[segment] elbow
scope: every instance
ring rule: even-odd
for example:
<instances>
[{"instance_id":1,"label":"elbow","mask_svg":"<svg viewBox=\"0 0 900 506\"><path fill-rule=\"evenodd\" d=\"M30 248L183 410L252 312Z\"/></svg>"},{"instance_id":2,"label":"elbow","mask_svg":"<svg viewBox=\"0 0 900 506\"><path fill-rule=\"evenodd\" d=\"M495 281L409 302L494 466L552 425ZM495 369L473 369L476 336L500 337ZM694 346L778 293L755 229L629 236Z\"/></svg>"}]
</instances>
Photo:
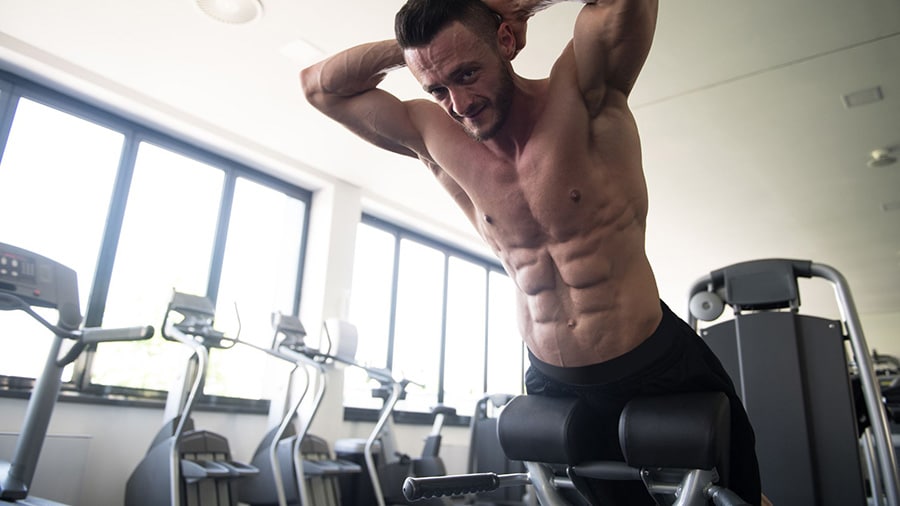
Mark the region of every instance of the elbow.
<instances>
[{"instance_id":1,"label":"elbow","mask_svg":"<svg viewBox=\"0 0 900 506\"><path fill-rule=\"evenodd\" d=\"M318 65L314 65L300 70L299 79L301 88L307 101L316 108L321 108L323 102L324 92L321 85L320 76Z\"/></svg>"}]
</instances>

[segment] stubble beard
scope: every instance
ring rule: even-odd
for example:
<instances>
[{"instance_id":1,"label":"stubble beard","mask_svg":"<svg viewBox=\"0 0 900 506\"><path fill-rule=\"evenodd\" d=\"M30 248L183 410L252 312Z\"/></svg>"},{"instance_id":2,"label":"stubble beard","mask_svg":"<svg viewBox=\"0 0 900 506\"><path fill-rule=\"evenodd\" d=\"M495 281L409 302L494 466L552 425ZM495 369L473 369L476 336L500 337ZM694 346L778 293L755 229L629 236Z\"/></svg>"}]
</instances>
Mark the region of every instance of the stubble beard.
<instances>
[{"instance_id":1,"label":"stubble beard","mask_svg":"<svg viewBox=\"0 0 900 506\"><path fill-rule=\"evenodd\" d=\"M510 70L504 67L501 76L500 84L494 98L492 107L494 108L496 117L494 123L481 133L471 129L463 123L463 118L454 115L454 117L466 133L474 140L478 142L483 142L491 139L501 130L506 121L512 101L514 88L513 80Z\"/></svg>"}]
</instances>

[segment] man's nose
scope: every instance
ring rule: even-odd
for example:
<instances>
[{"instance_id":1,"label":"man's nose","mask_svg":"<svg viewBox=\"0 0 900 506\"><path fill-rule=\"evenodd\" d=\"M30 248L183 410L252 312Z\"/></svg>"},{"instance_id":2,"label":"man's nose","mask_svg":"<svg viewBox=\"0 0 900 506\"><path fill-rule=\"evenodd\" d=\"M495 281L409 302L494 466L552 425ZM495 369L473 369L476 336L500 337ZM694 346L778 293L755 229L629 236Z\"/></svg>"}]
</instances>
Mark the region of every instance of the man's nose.
<instances>
[{"instance_id":1,"label":"man's nose","mask_svg":"<svg viewBox=\"0 0 900 506\"><path fill-rule=\"evenodd\" d=\"M450 90L451 100L451 106L453 111L459 116L467 116L471 111L473 104L472 95L464 89L460 88L455 90Z\"/></svg>"}]
</instances>

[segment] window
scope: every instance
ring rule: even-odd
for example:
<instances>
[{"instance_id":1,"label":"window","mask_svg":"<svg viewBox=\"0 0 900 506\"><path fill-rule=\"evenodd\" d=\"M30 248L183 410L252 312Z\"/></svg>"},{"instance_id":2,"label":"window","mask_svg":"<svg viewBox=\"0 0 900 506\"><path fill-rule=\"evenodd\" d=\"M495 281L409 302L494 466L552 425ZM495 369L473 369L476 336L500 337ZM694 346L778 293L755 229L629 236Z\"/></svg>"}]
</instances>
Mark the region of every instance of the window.
<instances>
[{"instance_id":1,"label":"window","mask_svg":"<svg viewBox=\"0 0 900 506\"><path fill-rule=\"evenodd\" d=\"M359 334L356 356L357 362L368 367L379 368L387 368L390 354L389 338L392 332L393 283L395 267L396 238L394 234L373 226L359 225L357 233L353 273L353 285L351 293L351 321L357 328ZM344 379L344 406L371 408L378 408L378 402L369 395L369 390L366 386L366 374L357 368L346 368Z\"/></svg>"},{"instance_id":2,"label":"window","mask_svg":"<svg viewBox=\"0 0 900 506\"><path fill-rule=\"evenodd\" d=\"M446 330L444 351L445 363L453 366L446 369L443 385L444 403L450 406L463 406L474 405L475 401L485 392L485 381L484 376L486 355L485 350L485 326L488 309L487 300L487 281L488 271L481 265L450 255L447 267L446 311L447 315L445 326ZM518 338L518 332L510 332L514 338ZM517 342L512 349L522 346ZM511 393L519 393L519 389L514 389ZM517 379L521 382L522 377L520 373ZM507 323L516 321L511 319ZM500 366L499 359L496 366Z\"/></svg>"},{"instance_id":3,"label":"window","mask_svg":"<svg viewBox=\"0 0 900 506\"><path fill-rule=\"evenodd\" d=\"M104 326L154 325L158 334L148 341L133 343L106 343L99 345L92 367L91 383L166 391L184 367L183 346L162 339L160 326L173 290L198 295L206 295L210 259L214 243L224 177L223 171L152 144L141 143L137 155L109 288L104 317Z\"/></svg>"},{"instance_id":4,"label":"window","mask_svg":"<svg viewBox=\"0 0 900 506\"><path fill-rule=\"evenodd\" d=\"M407 387L407 398L396 406L399 411L426 412L439 402L454 407L459 415L471 415L476 401L486 392L522 393L523 389L524 348L516 326L514 286L496 261L483 259L370 216L364 216L358 228L349 320L357 326L359 333L358 361L374 367L385 367L418 384ZM364 373L351 368L345 371L344 406L352 408L378 409L381 400L371 398Z\"/></svg>"},{"instance_id":5,"label":"window","mask_svg":"<svg viewBox=\"0 0 900 506\"><path fill-rule=\"evenodd\" d=\"M102 239L124 135L27 99L19 99L0 165L0 216L3 216L0 240L32 251L57 261L75 270L79 275L79 293L82 315L85 311ZM51 340L48 332L36 326L29 317L17 312L0 312L0 325L4 330L0 335L0 373L11 376L34 377L42 369ZM53 321L53 314L44 314Z\"/></svg>"},{"instance_id":6,"label":"window","mask_svg":"<svg viewBox=\"0 0 900 506\"><path fill-rule=\"evenodd\" d=\"M297 315L311 193L258 173L254 170L8 74L0 73L0 215L14 217L3 221L0 240L41 254L73 268L78 274L82 310L87 325L107 327L153 325L158 333L150 341L100 344L68 369L68 389L158 397L169 388L186 363L186 350L179 344L165 341L160 334L162 320L173 290L209 297L217 302L216 327L234 337L266 347L273 337L269 319L274 311ZM240 346L225 353L212 350L204 394L211 396L256 400L267 398L266 377L280 370L265 353ZM18 312L0 312L0 376L35 377L41 370L50 339L31 339L43 331Z\"/></svg>"},{"instance_id":7,"label":"window","mask_svg":"<svg viewBox=\"0 0 900 506\"><path fill-rule=\"evenodd\" d=\"M223 265L217 299L217 326L231 335L239 335L241 340L266 348L270 347L274 332L271 323L272 312L293 314L296 302L306 208L303 202L271 188L240 177L237 181L230 217ZM239 347L228 351L211 350L210 369L205 387L206 394L256 399L269 398L271 385L281 385L290 369L286 363L278 363L267 355L247 348Z\"/></svg>"}]
</instances>

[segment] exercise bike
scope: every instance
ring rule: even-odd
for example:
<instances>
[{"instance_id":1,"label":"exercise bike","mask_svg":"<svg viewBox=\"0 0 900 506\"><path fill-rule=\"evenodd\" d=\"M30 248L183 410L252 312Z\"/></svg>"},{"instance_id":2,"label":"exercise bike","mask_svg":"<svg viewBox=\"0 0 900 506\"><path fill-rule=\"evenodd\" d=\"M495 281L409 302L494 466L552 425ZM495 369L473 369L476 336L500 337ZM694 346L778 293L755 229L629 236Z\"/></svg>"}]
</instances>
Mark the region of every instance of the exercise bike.
<instances>
[{"instance_id":1,"label":"exercise bike","mask_svg":"<svg viewBox=\"0 0 900 506\"><path fill-rule=\"evenodd\" d=\"M275 331L270 348L265 348L243 341L238 342L293 364L283 398L272 400L270 408L270 422L274 422L256 449L250 464L260 470L259 474L242 480L239 489L239 500L250 505L267 505L338 506L341 502L338 480L341 476L360 473L361 466L353 462L331 458L326 441L307 433L326 392L326 365L330 356L331 342L327 353L307 346L304 341L306 331L297 317L275 313L271 319ZM355 333L351 336L345 334L341 352L354 355L356 346ZM305 379L302 392L295 395L292 391L295 376L301 374ZM301 405L305 402L309 409L301 411ZM299 429L294 425L295 418L299 423ZM309 392L314 384L315 392Z\"/></svg>"},{"instance_id":2,"label":"exercise bike","mask_svg":"<svg viewBox=\"0 0 900 506\"><path fill-rule=\"evenodd\" d=\"M194 505L237 506L237 481L256 474L260 471L253 466L232 460L227 439L221 435L208 431L195 429L191 415L198 395L202 388L208 361L208 347L229 348L236 342L213 328L215 307L211 300L198 296L174 292L164 317L162 336L168 340L178 342L190 348L191 353L178 386L170 390L164 414L164 425L157 433L145 455L127 481L125 491L125 506ZM176 314L182 316L178 322Z\"/></svg>"},{"instance_id":3,"label":"exercise bike","mask_svg":"<svg viewBox=\"0 0 900 506\"><path fill-rule=\"evenodd\" d=\"M366 472L363 476L342 479L342 496L347 504L358 506L409 504L402 492L404 480L410 476L438 476L446 474L443 462L439 455L442 428L445 417L455 415L455 409L441 405L432 408L434 419L431 431L425 441L421 457L414 458L399 452L395 439L392 416L397 402L405 398L408 385L412 382L408 379L395 379L389 370L362 366L351 361L344 361L349 365L363 369L370 379L379 382L379 387L372 390L372 396L383 400L377 421L367 439L347 439L335 441L335 453L341 459L355 461L362 454L362 463ZM432 498L426 504L436 506L449 504L449 500L442 498Z\"/></svg>"},{"instance_id":4,"label":"exercise bike","mask_svg":"<svg viewBox=\"0 0 900 506\"><path fill-rule=\"evenodd\" d=\"M26 313L43 326L52 332L54 336L43 372L36 382L28 404L22 429L11 462L0 462L0 504L34 505L50 506L58 503L29 496L32 481L62 382L61 378L65 367L73 362L89 346L102 342L143 340L153 336L153 327L147 326L118 329L81 328L82 320L79 301L76 272L54 261L21 248L0 243L0 311L20 310ZM54 325L35 312L34 306L58 310L58 323Z\"/></svg>"},{"instance_id":5,"label":"exercise bike","mask_svg":"<svg viewBox=\"0 0 900 506\"><path fill-rule=\"evenodd\" d=\"M633 480L642 482L658 504L666 506L705 506L711 501L717 506L743 506L748 504L727 488L730 429L729 400L722 393L687 393L674 395L634 399L626 405L619 419L620 444L625 462L598 461L591 451L593 447L591 417L579 399L536 396L518 396L511 401L499 416L498 431L502 448L508 458L525 462L526 472L506 474L480 473L428 478L408 478L404 484L403 494L411 501L425 498L454 496L493 491L503 487L531 484L541 506L600 505L591 485L596 480Z\"/></svg>"}]
</instances>

